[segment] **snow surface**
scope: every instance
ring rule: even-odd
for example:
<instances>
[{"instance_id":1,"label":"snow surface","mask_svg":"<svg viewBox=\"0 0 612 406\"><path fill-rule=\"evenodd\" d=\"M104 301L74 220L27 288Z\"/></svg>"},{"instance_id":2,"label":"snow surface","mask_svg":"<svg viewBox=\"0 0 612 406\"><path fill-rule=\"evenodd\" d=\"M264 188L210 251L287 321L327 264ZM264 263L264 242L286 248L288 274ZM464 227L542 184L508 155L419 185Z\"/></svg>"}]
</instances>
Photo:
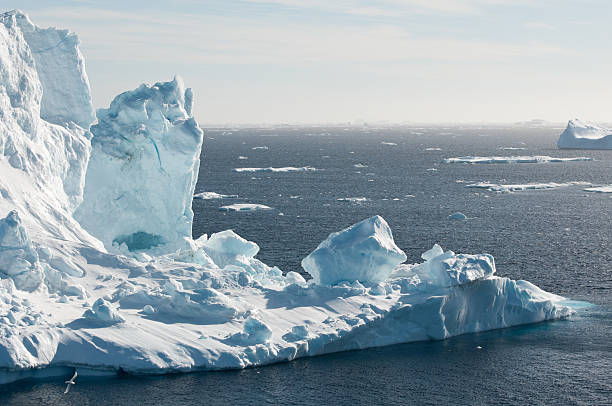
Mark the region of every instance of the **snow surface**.
<instances>
[{"instance_id":1,"label":"snow surface","mask_svg":"<svg viewBox=\"0 0 612 406\"><path fill-rule=\"evenodd\" d=\"M499 184L484 182L480 182L471 184L465 186L469 188L483 189L494 192L505 193L530 190L538 190L555 189L574 186L581 186L590 185L590 183L586 182L544 183L536 183L538 182L522 184Z\"/></svg>"},{"instance_id":2,"label":"snow surface","mask_svg":"<svg viewBox=\"0 0 612 406\"><path fill-rule=\"evenodd\" d=\"M516 163L538 163L561 162L590 161L593 159L589 157L584 157L562 158L546 156L511 156L505 157L497 156L487 157L467 156L463 157L448 158L443 160L444 163L459 163L482 164Z\"/></svg>"},{"instance_id":3,"label":"snow surface","mask_svg":"<svg viewBox=\"0 0 612 406\"><path fill-rule=\"evenodd\" d=\"M557 143L558 147L562 149L612 149L612 130L606 128L583 122L577 119L569 121L567 126L563 133L561 134Z\"/></svg>"},{"instance_id":4,"label":"snow surface","mask_svg":"<svg viewBox=\"0 0 612 406\"><path fill-rule=\"evenodd\" d=\"M319 169L309 166L304 167L279 167L257 168L247 168L249 167L241 168L234 168L233 171L238 172L296 172L313 171L317 171L321 169Z\"/></svg>"},{"instance_id":5,"label":"snow surface","mask_svg":"<svg viewBox=\"0 0 612 406\"><path fill-rule=\"evenodd\" d=\"M0 152L0 384L31 376L64 375L67 367L78 368L80 375L116 372L149 373L240 368L339 351L432 339L565 317L573 314L572 302L541 290L528 282L496 277L494 259L487 255L462 255L436 247L423 254L424 264L404 265L405 254L394 244L390 227L377 215L331 236L303 261L313 278L306 282L301 275L266 265L256 258L260 247L229 230L192 240L190 206L197 176L202 134L191 114L192 95L178 79L136 89L118 96L109 108L98 111L98 123L93 128L93 151L90 157L91 98L76 35L61 30L37 28L19 11L0 14ZM33 51L52 52L49 57L33 56ZM61 85L70 91L64 94L52 86ZM93 236L73 218L78 205L77 217ZM40 44L58 44L45 51Z\"/></svg>"}]
</instances>

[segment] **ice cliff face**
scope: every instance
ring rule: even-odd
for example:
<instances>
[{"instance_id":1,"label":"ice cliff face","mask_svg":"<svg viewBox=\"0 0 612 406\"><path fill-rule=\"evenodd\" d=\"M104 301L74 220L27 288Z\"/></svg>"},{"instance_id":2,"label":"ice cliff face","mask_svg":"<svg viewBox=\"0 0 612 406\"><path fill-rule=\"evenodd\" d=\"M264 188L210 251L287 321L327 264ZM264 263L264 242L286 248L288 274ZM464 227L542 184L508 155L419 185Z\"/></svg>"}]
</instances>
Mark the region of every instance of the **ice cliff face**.
<instances>
[{"instance_id":1,"label":"ice cliff face","mask_svg":"<svg viewBox=\"0 0 612 406\"><path fill-rule=\"evenodd\" d=\"M583 122L577 119L569 121L566 129L560 136L557 144L560 149L612 149L612 130Z\"/></svg>"},{"instance_id":2,"label":"ice cliff face","mask_svg":"<svg viewBox=\"0 0 612 406\"><path fill-rule=\"evenodd\" d=\"M189 247L193 215L191 205L199 168L199 158L204 135L192 115L192 91L185 88L180 77L170 82L142 85L137 89L120 94L112 102L109 108L98 110L98 124L92 126L92 153L87 172L84 200L75 215L81 224L91 233L102 241L107 249L167 253Z\"/></svg>"},{"instance_id":3,"label":"ice cliff face","mask_svg":"<svg viewBox=\"0 0 612 406\"><path fill-rule=\"evenodd\" d=\"M0 212L18 211L24 224L33 231L52 237L96 243L72 218L72 212L82 199L84 181L90 146L88 129L94 118L88 82L75 35L64 30L48 29L42 30L32 24L28 17L18 11L0 14L0 157L5 157L0 162Z\"/></svg>"}]
</instances>

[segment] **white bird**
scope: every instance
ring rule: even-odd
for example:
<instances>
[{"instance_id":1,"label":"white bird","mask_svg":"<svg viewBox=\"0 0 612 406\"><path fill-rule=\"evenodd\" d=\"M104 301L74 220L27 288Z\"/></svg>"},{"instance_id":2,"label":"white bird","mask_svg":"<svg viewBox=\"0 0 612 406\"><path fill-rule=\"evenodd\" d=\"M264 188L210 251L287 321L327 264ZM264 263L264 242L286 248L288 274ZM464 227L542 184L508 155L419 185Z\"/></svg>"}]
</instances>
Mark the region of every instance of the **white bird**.
<instances>
[{"instance_id":1,"label":"white bird","mask_svg":"<svg viewBox=\"0 0 612 406\"><path fill-rule=\"evenodd\" d=\"M77 376L77 371L75 370L74 374L70 380L64 382L68 385L67 386L65 390L64 394L67 394L69 391L71 387L71 385L75 385L74 379L75 380Z\"/></svg>"}]
</instances>

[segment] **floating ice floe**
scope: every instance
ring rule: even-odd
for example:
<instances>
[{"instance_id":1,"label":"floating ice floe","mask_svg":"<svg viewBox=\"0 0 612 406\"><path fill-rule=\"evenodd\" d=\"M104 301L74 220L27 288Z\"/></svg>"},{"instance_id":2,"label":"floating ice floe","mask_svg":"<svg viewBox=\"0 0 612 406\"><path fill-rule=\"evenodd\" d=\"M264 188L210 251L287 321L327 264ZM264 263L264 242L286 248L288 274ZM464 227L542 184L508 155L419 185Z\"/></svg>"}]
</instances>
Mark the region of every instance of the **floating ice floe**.
<instances>
[{"instance_id":1,"label":"floating ice floe","mask_svg":"<svg viewBox=\"0 0 612 406\"><path fill-rule=\"evenodd\" d=\"M601 193L612 193L612 185L608 185L606 186L600 186L592 187L584 189L584 190L588 192Z\"/></svg>"},{"instance_id":2,"label":"floating ice floe","mask_svg":"<svg viewBox=\"0 0 612 406\"><path fill-rule=\"evenodd\" d=\"M534 190L538 190L555 189L574 186L581 186L590 185L590 183L586 182L544 183L511 184L497 184L485 182L481 182L477 183L469 184L465 186L469 188L483 189L494 192L506 193L519 191Z\"/></svg>"},{"instance_id":3,"label":"floating ice floe","mask_svg":"<svg viewBox=\"0 0 612 406\"><path fill-rule=\"evenodd\" d=\"M271 210L272 208L268 206L261 204L238 203L238 204L227 205L219 208L220 211L248 211L267 210Z\"/></svg>"},{"instance_id":4,"label":"floating ice floe","mask_svg":"<svg viewBox=\"0 0 612 406\"><path fill-rule=\"evenodd\" d=\"M219 199L232 198L236 198L239 196L237 195L229 195L221 194L214 192L199 192L201 193L194 194L193 198L196 199L206 200Z\"/></svg>"},{"instance_id":5,"label":"floating ice floe","mask_svg":"<svg viewBox=\"0 0 612 406\"><path fill-rule=\"evenodd\" d=\"M380 216L372 217L328 237L302 263L312 279L307 281L296 272L284 272L257 259L258 245L228 230L193 240L191 233L191 204L198 171L202 133L191 115L192 95L178 80L143 86L118 96L108 109L100 110L92 139L88 127L95 121L87 79L76 36L68 31L35 27L22 12L0 13L0 209L0 384L29 377L63 375L66 367L144 374L248 367L341 351L423 340L442 339L461 334L569 317L580 304L542 290L528 282L495 277L495 264L491 256L458 254L436 247L424 254L422 264L402 264L406 257L393 240L390 228ZM77 217L87 224L88 233L73 216L81 201ZM94 148L89 160L90 138Z\"/></svg>"},{"instance_id":6,"label":"floating ice floe","mask_svg":"<svg viewBox=\"0 0 612 406\"><path fill-rule=\"evenodd\" d=\"M589 157L580 157L564 158L545 156L515 156L507 157L495 156L489 157L468 156L464 157L447 158L442 161L445 163L459 163L482 164L518 163L538 163L561 162L592 161L593 159Z\"/></svg>"},{"instance_id":7,"label":"floating ice floe","mask_svg":"<svg viewBox=\"0 0 612 406\"><path fill-rule=\"evenodd\" d=\"M352 165L356 168L367 168L368 166L369 165L361 164L362 163L359 163Z\"/></svg>"},{"instance_id":8,"label":"floating ice floe","mask_svg":"<svg viewBox=\"0 0 612 406\"><path fill-rule=\"evenodd\" d=\"M565 131L561 134L557 143L558 147L562 149L612 149L612 129L609 129L591 124L585 123L577 119L569 121Z\"/></svg>"},{"instance_id":9,"label":"floating ice floe","mask_svg":"<svg viewBox=\"0 0 612 406\"><path fill-rule=\"evenodd\" d=\"M266 146L255 146L257 147L253 147L250 149L255 150L267 150L270 148Z\"/></svg>"},{"instance_id":10,"label":"floating ice floe","mask_svg":"<svg viewBox=\"0 0 612 406\"><path fill-rule=\"evenodd\" d=\"M518 150L526 150L526 148L524 147L501 147L498 149L505 150L511 150L509 151Z\"/></svg>"},{"instance_id":11,"label":"floating ice floe","mask_svg":"<svg viewBox=\"0 0 612 406\"><path fill-rule=\"evenodd\" d=\"M381 144L384 145L392 146L396 146L398 145L397 143L382 141Z\"/></svg>"},{"instance_id":12,"label":"floating ice floe","mask_svg":"<svg viewBox=\"0 0 612 406\"><path fill-rule=\"evenodd\" d=\"M369 200L365 197L346 197L344 198L340 198L336 199L337 201L352 202L356 203L368 201Z\"/></svg>"},{"instance_id":13,"label":"floating ice floe","mask_svg":"<svg viewBox=\"0 0 612 406\"><path fill-rule=\"evenodd\" d=\"M448 216L448 219L451 220L465 220L469 218L464 214L460 212L456 212Z\"/></svg>"},{"instance_id":14,"label":"floating ice floe","mask_svg":"<svg viewBox=\"0 0 612 406\"><path fill-rule=\"evenodd\" d=\"M310 166L306 166L304 167L278 167L256 168L234 168L233 171L236 172L296 172L317 171L321 170Z\"/></svg>"},{"instance_id":15,"label":"floating ice floe","mask_svg":"<svg viewBox=\"0 0 612 406\"><path fill-rule=\"evenodd\" d=\"M438 147L429 147L424 149L426 150L424 151L442 151L442 149Z\"/></svg>"}]
</instances>

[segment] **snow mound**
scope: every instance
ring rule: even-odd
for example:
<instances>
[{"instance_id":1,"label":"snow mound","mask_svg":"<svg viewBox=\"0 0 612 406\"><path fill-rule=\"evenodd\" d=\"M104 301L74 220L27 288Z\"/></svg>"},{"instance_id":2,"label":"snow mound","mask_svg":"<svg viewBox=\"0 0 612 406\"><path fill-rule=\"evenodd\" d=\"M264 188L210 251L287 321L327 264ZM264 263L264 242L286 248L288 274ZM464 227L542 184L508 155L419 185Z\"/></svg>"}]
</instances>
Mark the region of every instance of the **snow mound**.
<instances>
[{"instance_id":1,"label":"snow mound","mask_svg":"<svg viewBox=\"0 0 612 406\"><path fill-rule=\"evenodd\" d=\"M465 157L448 158L443 160L444 163L459 163L482 164L518 163L539 163L562 162L591 161L594 159L588 157L584 157L562 158L546 156L515 156L505 157L497 156L487 157L467 156Z\"/></svg>"},{"instance_id":2,"label":"snow mound","mask_svg":"<svg viewBox=\"0 0 612 406\"><path fill-rule=\"evenodd\" d=\"M456 212L448 216L448 219L451 220L467 220L468 218L466 215L460 212Z\"/></svg>"},{"instance_id":3,"label":"snow mound","mask_svg":"<svg viewBox=\"0 0 612 406\"><path fill-rule=\"evenodd\" d=\"M236 172L272 172L276 173L283 172L302 172L317 171L321 170L310 166L306 166L304 167L278 167L256 168L234 168L233 171Z\"/></svg>"},{"instance_id":4,"label":"snow mound","mask_svg":"<svg viewBox=\"0 0 612 406\"><path fill-rule=\"evenodd\" d=\"M135 90L122 93L113 100L109 108L98 110L98 124L92 126L92 153L88 168L83 202L76 211L75 217L91 233L102 241L107 249L118 248L123 251L153 251L165 253L188 247L193 217L191 205L198 172L203 133L192 116L192 91L184 87L182 80L177 77L172 81L157 83L151 86L143 84Z\"/></svg>"},{"instance_id":5,"label":"snow mound","mask_svg":"<svg viewBox=\"0 0 612 406\"><path fill-rule=\"evenodd\" d=\"M569 121L567 126L563 133L560 136L557 144L560 149L612 149L612 130L583 122L577 119Z\"/></svg>"},{"instance_id":6,"label":"snow mound","mask_svg":"<svg viewBox=\"0 0 612 406\"><path fill-rule=\"evenodd\" d=\"M122 323L126 320L105 300L99 297L94 303L90 309L86 310L82 317L92 321L110 324Z\"/></svg>"},{"instance_id":7,"label":"snow mound","mask_svg":"<svg viewBox=\"0 0 612 406\"><path fill-rule=\"evenodd\" d=\"M218 209L221 211L248 211L267 210L271 210L272 208L268 206L261 204L256 204L238 203L240 204L235 204L223 206Z\"/></svg>"},{"instance_id":8,"label":"snow mound","mask_svg":"<svg viewBox=\"0 0 612 406\"><path fill-rule=\"evenodd\" d=\"M358 223L344 230L332 234L301 262L302 266L313 278L316 283L322 285L333 285L343 281L358 281L362 283L376 283L384 281L390 274L393 268L407 259L406 254L395 245L391 230L385 220L379 216L375 216Z\"/></svg>"},{"instance_id":9,"label":"snow mound","mask_svg":"<svg viewBox=\"0 0 612 406\"><path fill-rule=\"evenodd\" d=\"M576 182L554 183L555 182L547 183L538 183L516 184L497 184L485 182L479 182L472 184L466 185L467 188L483 189L494 192L503 193L507 193L519 191L534 190L538 190L555 189L574 186L585 185L591 185L587 182Z\"/></svg>"}]
</instances>

